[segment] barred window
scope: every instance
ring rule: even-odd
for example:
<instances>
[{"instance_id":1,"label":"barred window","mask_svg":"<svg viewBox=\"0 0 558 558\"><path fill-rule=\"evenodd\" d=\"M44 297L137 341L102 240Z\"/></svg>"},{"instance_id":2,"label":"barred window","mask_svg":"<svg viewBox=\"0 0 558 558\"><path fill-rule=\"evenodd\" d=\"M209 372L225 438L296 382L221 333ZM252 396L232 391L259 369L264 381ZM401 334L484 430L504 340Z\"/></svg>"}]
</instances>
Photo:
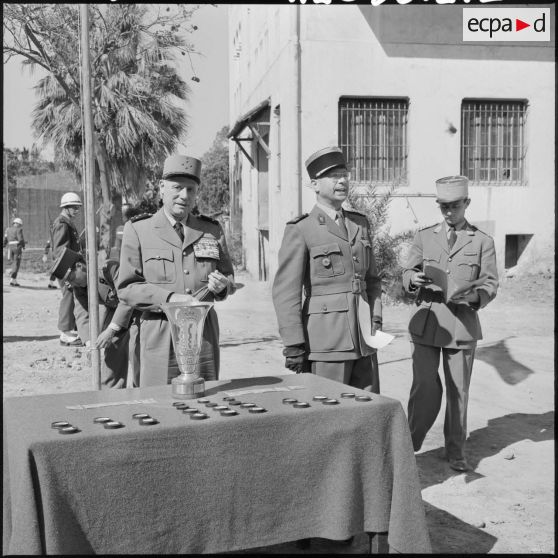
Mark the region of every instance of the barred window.
<instances>
[{"instance_id":1,"label":"barred window","mask_svg":"<svg viewBox=\"0 0 558 558\"><path fill-rule=\"evenodd\" d=\"M525 155L524 134L527 103L523 101L464 100L462 104L461 146L461 174L468 177L473 184L484 185L492 184L503 185L524 185Z\"/></svg>"},{"instance_id":2,"label":"barred window","mask_svg":"<svg viewBox=\"0 0 558 558\"><path fill-rule=\"evenodd\" d=\"M366 98L342 97L339 102L339 145L343 152L348 163L352 181L383 186L398 186L407 184L407 133L408 99L396 98Z\"/></svg>"}]
</instances>

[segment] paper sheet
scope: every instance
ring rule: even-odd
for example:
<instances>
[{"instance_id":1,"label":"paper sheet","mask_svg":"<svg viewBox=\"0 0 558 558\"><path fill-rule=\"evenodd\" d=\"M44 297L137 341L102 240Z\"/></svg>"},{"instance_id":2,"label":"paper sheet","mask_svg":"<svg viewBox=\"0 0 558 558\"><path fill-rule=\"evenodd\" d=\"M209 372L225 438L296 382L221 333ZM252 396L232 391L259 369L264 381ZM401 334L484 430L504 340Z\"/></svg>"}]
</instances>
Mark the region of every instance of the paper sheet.
<instances>
[{"instance_id":1,"label":"paper sheet","mask_svg":"<svg viewBox=\"0 0 558 558\"><path fill-rule=\"evenodd\" d=\"M395 337L392 335L382 331L376 331L373 336L371 333L372 329L370 317L370 308L367 302L360 296L358 306L358 318L363 339L368 346L375 349L381 349L387 346Z\"/></svg>"}]
</instances>

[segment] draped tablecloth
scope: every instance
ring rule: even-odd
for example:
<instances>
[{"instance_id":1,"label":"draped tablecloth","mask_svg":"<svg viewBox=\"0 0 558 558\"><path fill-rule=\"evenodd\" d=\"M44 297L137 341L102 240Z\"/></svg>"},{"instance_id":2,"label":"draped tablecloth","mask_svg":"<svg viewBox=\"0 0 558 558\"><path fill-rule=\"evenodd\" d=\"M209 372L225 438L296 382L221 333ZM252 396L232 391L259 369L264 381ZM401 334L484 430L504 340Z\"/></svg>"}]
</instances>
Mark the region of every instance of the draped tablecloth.
<instances>
[{"instance_id":1,"label":"draped tablecloth","mask_svg":"<svg viewBox=\"0 0 558 558\"><path fill-rule=\"evenodd\" d=\"M417 470L406 418L400 402L308 374L292 374L206 383L206 397L222 405L228 392L245 389L274 389L268 392L237 395L238 400L263 406L268 411L257 415L237 406L238 416L224 417L192 399L185 403L207 412L211 418L197 422L172 406L171 386L10 398L4 399L4 554L214 553L266 546L309 537L340 540L361 532L387 532L391 551L407 553L431 552ZM66 420L82 431L64 436L50 426L56 420ZM124 423L125 427L109 431L92 420L102 415ZM159 425L143 426L131 414L144 412L159 420ZM340 398L341 392L372 395L372 401L364 402ZM309 408L296 408L281 401L287 396L311 403ZM315 394L338 398L339 405L326 405L312 399ZM122 402L120 405L89 408L85 405Z\"/></svg>"}]
</instances>

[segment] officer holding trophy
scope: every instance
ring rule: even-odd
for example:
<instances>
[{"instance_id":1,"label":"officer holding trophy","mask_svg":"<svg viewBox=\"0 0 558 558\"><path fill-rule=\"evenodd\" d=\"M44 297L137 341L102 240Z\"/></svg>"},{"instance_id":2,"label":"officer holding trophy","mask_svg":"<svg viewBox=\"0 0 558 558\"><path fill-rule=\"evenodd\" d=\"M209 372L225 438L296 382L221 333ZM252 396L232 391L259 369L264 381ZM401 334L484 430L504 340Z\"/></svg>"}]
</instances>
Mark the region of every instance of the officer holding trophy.
<instances>
[{"instance_id":1,"label":"officer holding trophy","mask_svg":"<svg viewBox=\"0 0 558 558\"><path fill-rule=\"evenodd\" d=\"M272 294L281 337L285 346L286 367L297 372L310 371L314 374L378 393L380 386L376 351L365 344L362 333L369 335L382 327L381 283L376 266L367 218L358 212L343 210L342 204L348 196L349 177L344 156L339 147L328 147L313 154L305 163L316 195L316 204L309 214L303 214L287 223L279 255L279 266L273 285ZM362 320L362 309L366 314ZM304 302L301 296L304 288Z\"/></svg>"},{"instance_id":2,"label":"officer holding trophy","mask_svg":"<svg viewBox=\"0 0 558 558\"><path fill-rule=\"evenodd\" d=\"M165 159L160 188L163 205L154 215L125 224L122 241L119 280L117 286L119 299L136 308L143 311L140 322L140 387L167 384L180 373L171 340L170 326L160 306L164 302L189 301L203 293L203 298L209 302L223 300L235 291L233 268L228 252L223 230L217 221L205 216L192 214L201 177L201 161L190 156L176 155ZM219 350L219 329L216 311L212 307L205 322L200 358L200 374L206 380L218 380L220 359Z\"/></svg>"},{"instance_id":3,"label":"officer holding trophy","mask_svg":"<svg viewBox=\"0 0 558 558\"><path fill-rule=\"evenodd\" d=\"M437 200L444 219L441 223L419 230L414 238L403 273L403 285L408 292L416 294L416 307L409 324L412 347L413 379L408 407L408 418L415 452L419 450L440 409L442 398L442 385L438 373L441 355L443 360L447 404L444 429L446 456L452 469L463 472L469 469L464 450L467 431L467 412L468 394L477 340L483 337L477 311L495 298L498 286L498 278L494 242L492 238L466 221L465 212L471 201L468 196L468 178L461 176L449 176L436 181Z\"/></svg>"}]
</instances>

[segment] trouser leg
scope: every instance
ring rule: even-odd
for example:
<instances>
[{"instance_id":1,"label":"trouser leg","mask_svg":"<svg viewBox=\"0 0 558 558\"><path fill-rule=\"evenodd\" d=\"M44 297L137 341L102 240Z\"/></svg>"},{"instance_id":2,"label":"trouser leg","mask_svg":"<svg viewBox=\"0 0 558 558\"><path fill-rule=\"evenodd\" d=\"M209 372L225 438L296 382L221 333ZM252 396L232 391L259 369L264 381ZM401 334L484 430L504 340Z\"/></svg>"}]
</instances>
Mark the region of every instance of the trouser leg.
<instances>
[{"instance_id":1,"label":"trouser leg","mask_svg":"<svg viewBox=\"0 0 558 558\"><path fill-rule=\"evenodd\" d=\"M59 283L61 291L61 299L59 307L58 329L63 332L75 330L76 326L74 315L74 296L72 291L67 288L64 282L60 280Z\"/></svg>"},{"instance_id":2,"label":"trouser leg","mask_svg":"<svg viewBox=\"0 0 558 558\"><path fill-rule=\"evenodd\" d=\"M440 357L440 348L436 347L411 343L412 354L413 379L408 406L408 419L414 450L418 451L421 447L426 435L434 423L440 409L443 390L441 381L438 372Z\"/></svg>"},{"instance_id":3,"label":"trouser leg","mask_svg":"<svg viewBox=\"0 0 558 558\"><path fill-rule=\"evenodd\" d=\"M126 387L128 369L129 329L118 333L114 336L112 342L104 350L101 372L101 389L110 388L121 389Z\"/></svg>"},{"instance_id":4,"label":"trouser leg","mask_svg":"<svg viewBox=\"0 0 558 558\"><path fill-rule=\"evenodd\" d=\"M347 361L347 365L349 365L351 370L350 377L348 383L351 386L378 394L380 393L380 387L379 368L377 356L377 351L372 354L352 361Z\"/></svg>"},{"instance_id":5,"label":"trouser leg","mask_svg":"<svg viewBox=\"0 0 558 558\"><path fill-rule=\"evenodd\" d=\"M129 329L129 365L131 369L132 378L132 387L139 387L140 383L140 345L139 322L139 316L133 316Z\"/></svg>"},{"instance_id":6,"label":"trouser leg","mask_svg":"<svg viewBox=\"0 0 558 558\"><path fill-rule=\"evenodd\" d=\"M322 377L346 384L348 384L351 376L352 366L350 361L327 362L321 361L311 361L311 372L316 375Z\"/></svg>"},{"instance_id":7,"label":"trouser leg","mask_svg":"<svg viewBox=\"0 0 558 558\"><path fill-rule=\"evenodd\" d=\"M467 432L467 417L468 395L475 351L475 347L467 349L443 349L443 362L446 390L446 410L444 426L445 445L447 457L451 459L460 459L465 457L464 449Z\"/></svg>"},{"instance_id":8,"label":"trouser leg","mask_svg":"<svg viewBox=\"0 0 558 558\"><path fill-rule=\"evenodd\" d=\"M22 255L21 249L18 249L15 254L14 267L12 268L11 279L16 279L20 267Z\"/></svg>"}]
</instances>

